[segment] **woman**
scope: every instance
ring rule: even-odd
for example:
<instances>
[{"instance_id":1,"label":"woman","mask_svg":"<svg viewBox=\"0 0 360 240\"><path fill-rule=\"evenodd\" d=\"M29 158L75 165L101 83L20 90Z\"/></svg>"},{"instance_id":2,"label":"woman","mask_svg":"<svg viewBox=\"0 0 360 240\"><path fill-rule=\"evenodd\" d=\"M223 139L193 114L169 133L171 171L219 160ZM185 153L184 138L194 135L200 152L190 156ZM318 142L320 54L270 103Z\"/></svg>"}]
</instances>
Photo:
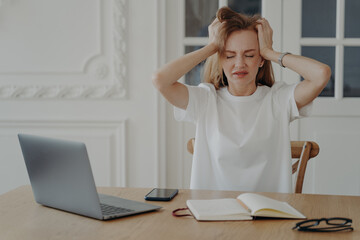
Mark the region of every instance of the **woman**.
<instances>
[{"instance_id":1,"label":"woman","mask_svg":"<svg viewBox=\"0 0 360 240\"><path fill-rule=\"evenodd\" d=\"M239 14L226 7L218 10L217 17L209 27L209 43L204 47L179 58L160 68L153 76L153 84L171 104L175 106L175 118L178 120L194 122L196 126L194 153L190 187L196 189L281 192L292 192L291 163L289 124L294 119L308 115L312 102L321 92L330 78L331 71L328 66L312 59L287 53L280 53L272 50L272 30L267 20L259 17L250 17ZM304 78L299 84L289 85L282 82L274 82L271 62L275 62L296 72ZM181 77L206 58L204 82L198 86L188 86L178 82Z\"/></svg>"}]
</instances>

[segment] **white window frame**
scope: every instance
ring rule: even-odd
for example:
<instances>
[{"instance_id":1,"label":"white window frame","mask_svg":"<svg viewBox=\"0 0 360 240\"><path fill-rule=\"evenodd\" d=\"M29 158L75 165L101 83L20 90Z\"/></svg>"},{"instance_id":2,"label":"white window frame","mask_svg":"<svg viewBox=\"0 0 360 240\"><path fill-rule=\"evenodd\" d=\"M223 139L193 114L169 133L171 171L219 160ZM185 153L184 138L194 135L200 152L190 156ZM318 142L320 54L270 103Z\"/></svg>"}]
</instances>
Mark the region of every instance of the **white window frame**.
<instances>
[{"instance_id":1,"label":"white window frame","mask_svg":"<svg viewBox=\"0 0 360 240\"><path fill-rule=\"evenodd\" d=\"M336 5L336 38L300 38L300 46L326 46L335 47L335 82L334 97L338 100L343 99L344 75L344 46L353 46L360 47L360 38L349 38L345 39L344 35L345 27L345 0L337 0Z\"/></svg>"}]
</instances>

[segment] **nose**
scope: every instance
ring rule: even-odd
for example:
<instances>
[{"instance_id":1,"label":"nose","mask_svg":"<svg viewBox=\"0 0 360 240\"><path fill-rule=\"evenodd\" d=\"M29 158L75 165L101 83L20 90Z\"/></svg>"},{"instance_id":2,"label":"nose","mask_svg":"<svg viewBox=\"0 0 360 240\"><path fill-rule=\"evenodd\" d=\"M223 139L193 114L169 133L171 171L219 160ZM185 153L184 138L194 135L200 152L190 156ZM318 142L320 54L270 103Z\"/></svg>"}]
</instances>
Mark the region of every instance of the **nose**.
<instances>
[{"instance_id":1,"label":"nose","mask_svg":"<svg viewBox=\"0 0 360 240\"><path fill-rule=\"evenodd\" d=\"M244 57L240 56L237 56L235 60L235 67L236 67L240 68L245 66L245 61Z\"/></svg>"}]
</instances>

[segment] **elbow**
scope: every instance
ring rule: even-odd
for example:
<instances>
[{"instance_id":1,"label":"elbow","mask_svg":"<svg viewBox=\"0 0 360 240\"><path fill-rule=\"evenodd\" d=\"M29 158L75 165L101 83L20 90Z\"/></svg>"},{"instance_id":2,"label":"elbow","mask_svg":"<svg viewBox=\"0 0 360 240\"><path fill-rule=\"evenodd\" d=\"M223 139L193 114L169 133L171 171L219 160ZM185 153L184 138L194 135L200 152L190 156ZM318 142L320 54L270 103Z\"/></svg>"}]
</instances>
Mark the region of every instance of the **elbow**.
<instances>
[{"instance_id":1,"label":"elbow","mask_svg":"<svg viewBox=\"0 0 360 240\"><path fill-rule=\"evenodd\" d=\"M314 72L312 79L312 83L315 88L321 91L325 88L329 81L331 76L331 69L328 65L324 64L322 64L322 65L318 67L316 72Z\"/></svg>"},{"instance_id":2,"label":"elbow","mask_svg":"<svg viewBox=\"0 0 360 240\"><path fill-rule=\"evenodd\" d=\"M328 65L324 64L321 68L320 73L321 84L324 89L325 87L328 83L331 77L331 69Z\"/></svg>"},{"instance_id":3,"label":"elbow","mask_svg":"<svg viewBox=\"0 0 360 240\"><path fill-rule=\"evenodd\" d=\"M157 72L153 73L152 78L152 82L156 89L159 90L162 88L162 76L160 72L159 71L155 71Z\"/></svg>"}]
</instances>

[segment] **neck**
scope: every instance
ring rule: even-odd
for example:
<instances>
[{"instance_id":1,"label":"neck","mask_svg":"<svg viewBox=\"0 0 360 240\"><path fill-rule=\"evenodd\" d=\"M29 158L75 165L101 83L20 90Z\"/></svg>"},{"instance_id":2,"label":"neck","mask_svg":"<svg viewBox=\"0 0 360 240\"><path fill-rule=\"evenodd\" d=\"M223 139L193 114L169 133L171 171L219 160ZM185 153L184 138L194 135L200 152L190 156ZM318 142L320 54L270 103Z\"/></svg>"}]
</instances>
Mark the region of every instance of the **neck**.
<instances>
[{"instance_id":1,"label":"neck","mask_svg":"<svg viewBox=\"0 0 360 240\"><path fill-rule=\"evenodd\" d=\"M231 95L236 96L249 96L253 94L256 91L257 87L254 83L251 84L247 86L242 86L234 85L229 83L228 90Z\"/></svg>"}]
</instances>

